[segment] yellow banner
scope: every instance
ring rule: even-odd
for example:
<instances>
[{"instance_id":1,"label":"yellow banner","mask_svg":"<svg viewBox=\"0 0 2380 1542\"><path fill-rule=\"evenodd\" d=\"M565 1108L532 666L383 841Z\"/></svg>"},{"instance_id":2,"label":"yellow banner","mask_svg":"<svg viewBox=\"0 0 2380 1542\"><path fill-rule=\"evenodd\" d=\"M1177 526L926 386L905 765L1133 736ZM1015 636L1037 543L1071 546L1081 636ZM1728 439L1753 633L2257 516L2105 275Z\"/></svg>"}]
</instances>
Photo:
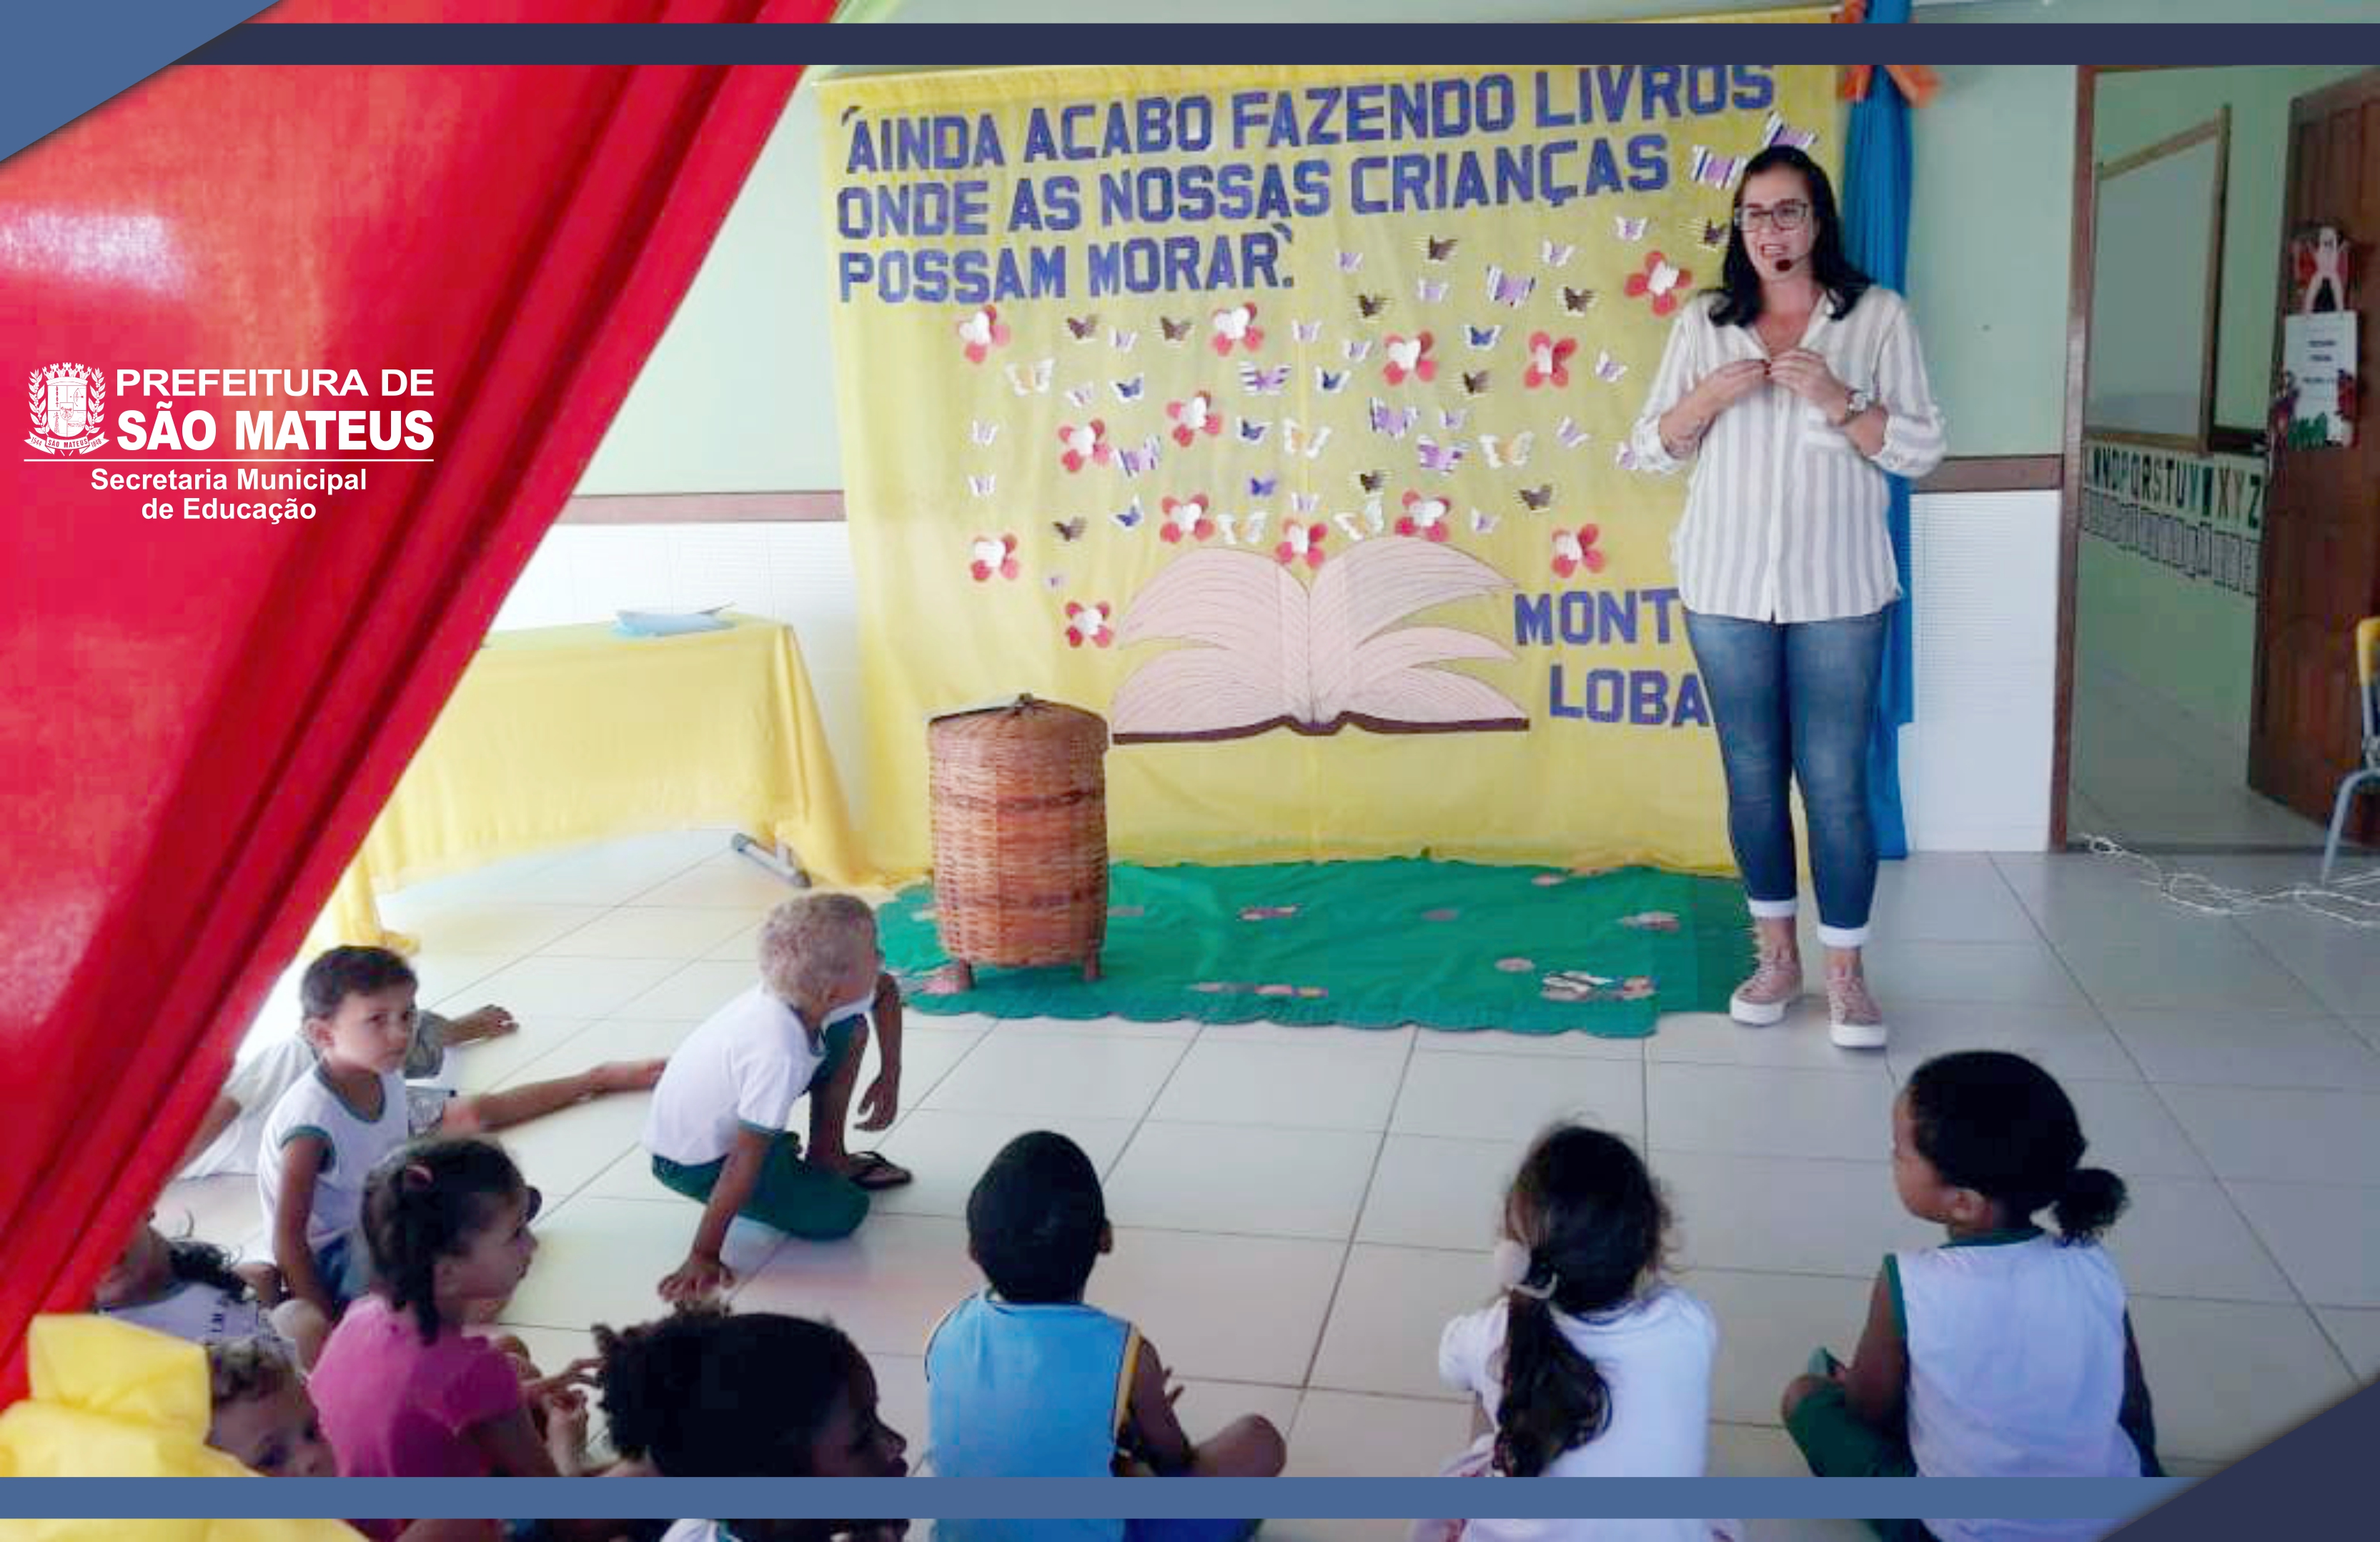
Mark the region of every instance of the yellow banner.
<instances>
[{"instance_id":1,"label":"yellow banner","mask_svg":"<svg viewBox=\"0 0 2380 1542\"><path fill-rule=\"evenodd\" d=\"M1732 186L1743 159L1783 137L1835 165L1831 68L1755 65L1433 69L1420 67L1072 67L844 79L822 85L841 430L861 608L873 856L892 873L927 865L926 720L1025 691L1104 713L1118 740L1108 765L1115 854L1141 862L1276 860L1394 855L1727 870L1723 795L1707 703L1686 645L1669 550L1684 482L1637 474L1624 446L1678 305L1718 277Z\"/></svg>"}]
</instances>

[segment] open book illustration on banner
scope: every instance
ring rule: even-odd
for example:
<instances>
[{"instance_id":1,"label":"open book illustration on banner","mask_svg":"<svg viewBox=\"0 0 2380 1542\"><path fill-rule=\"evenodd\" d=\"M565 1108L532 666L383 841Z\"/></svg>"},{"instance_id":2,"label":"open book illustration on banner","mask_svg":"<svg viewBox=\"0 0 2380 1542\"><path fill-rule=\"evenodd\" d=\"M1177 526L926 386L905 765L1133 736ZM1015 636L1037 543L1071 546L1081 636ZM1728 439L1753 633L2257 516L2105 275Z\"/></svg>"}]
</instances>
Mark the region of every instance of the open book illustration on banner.
<instances>
[{"instance_id":1,"label":"open book illustration on banner","mask_svg":"<svg viewBox=\"0 0 2380 1542\"><path fill-rule=\"evenodd\" d=\"M1116 691L1110 712L1115 743L1240 738L1285 728L1308 735L1332 735L1349 723L1379 733L1525 732L1528 716L1514 701L1477 678L1436 666L1461 660L1511 661L1514 655L1490 637L1452 626L1406 625L1408 618L1438 605L1512 589L1505 576L1459 549L1422 540L1389 537L1365 540L1315 568L1310 589L1286 565L1252 552L1208 549L1179 557L1135 597L1116 630L1120 645L1175 641L1191 644L1144 661Z\"/></svg>"}]
</instances>

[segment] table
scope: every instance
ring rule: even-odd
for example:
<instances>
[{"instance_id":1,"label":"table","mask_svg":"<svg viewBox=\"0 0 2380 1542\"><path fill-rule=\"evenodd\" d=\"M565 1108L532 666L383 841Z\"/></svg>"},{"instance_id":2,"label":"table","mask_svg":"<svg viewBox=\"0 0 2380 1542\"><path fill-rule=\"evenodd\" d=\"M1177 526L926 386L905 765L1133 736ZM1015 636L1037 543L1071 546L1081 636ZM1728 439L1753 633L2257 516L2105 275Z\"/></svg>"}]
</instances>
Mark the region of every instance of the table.
<instances>
[{"instance_id":1,"label":"table","mask_svg":"<svg viewBox=\"0 0 2380 1542\"><path fill-rule=\"evenodd\" d=\"M662 637L624 637L603 624L492 633L481 647L340 882L308 946L356 943L411 948L381 924L376 892L495 860L625 834L730 823L763 844L791 849L820 880L850 886L870 876L844 806L818 708L793 631L780 623L733 614L729 630Z\"/></svg>"}]
</instances>

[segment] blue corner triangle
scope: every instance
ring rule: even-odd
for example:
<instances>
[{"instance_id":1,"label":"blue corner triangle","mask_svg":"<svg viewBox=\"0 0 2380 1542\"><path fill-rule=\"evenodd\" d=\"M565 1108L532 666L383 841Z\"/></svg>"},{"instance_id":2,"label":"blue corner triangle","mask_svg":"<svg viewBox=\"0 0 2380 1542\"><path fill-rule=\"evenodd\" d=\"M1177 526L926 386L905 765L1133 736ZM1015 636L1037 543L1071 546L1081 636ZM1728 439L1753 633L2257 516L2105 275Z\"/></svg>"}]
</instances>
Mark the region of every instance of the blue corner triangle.
<instances>
[{"instance_id":1,"label":"blue corner triangle","mask_svg":"<svg viewBox=\"0 0 2380 1542\"><path fill-rule=\"evenodd\" d=\"M181 58L222 33L270 7L254 0L73 0L64 3L14 6L0 29L0 159L15 153Z\"/></svg>"}]
</instances>

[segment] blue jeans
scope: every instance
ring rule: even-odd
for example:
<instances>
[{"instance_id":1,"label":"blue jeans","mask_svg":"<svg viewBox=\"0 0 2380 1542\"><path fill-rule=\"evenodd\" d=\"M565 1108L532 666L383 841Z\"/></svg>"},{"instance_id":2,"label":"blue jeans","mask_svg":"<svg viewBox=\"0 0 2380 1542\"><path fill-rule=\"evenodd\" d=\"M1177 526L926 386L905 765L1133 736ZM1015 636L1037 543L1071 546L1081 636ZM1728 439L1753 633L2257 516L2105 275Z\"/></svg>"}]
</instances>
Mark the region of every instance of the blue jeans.
<instances>
[{"instance_id":1,"label":"blue jeans","mask_svg":"<svg viewBox=\"0 0 2380 1542\"><path fill-rule=\"evenodd\" d=\"M1874 718L1888 612L1824 622L1779 624L1688 613L1687 630L1715 720L1728 788L1730 836L1755 917L1781 917L1795 914L1799 870L1788 785L1798 779L1805 815L1824 944L1835 947L1860 947L1865 941L1878 868L1867 794L1867 744Z\"/></svg>"}]
</instances>

